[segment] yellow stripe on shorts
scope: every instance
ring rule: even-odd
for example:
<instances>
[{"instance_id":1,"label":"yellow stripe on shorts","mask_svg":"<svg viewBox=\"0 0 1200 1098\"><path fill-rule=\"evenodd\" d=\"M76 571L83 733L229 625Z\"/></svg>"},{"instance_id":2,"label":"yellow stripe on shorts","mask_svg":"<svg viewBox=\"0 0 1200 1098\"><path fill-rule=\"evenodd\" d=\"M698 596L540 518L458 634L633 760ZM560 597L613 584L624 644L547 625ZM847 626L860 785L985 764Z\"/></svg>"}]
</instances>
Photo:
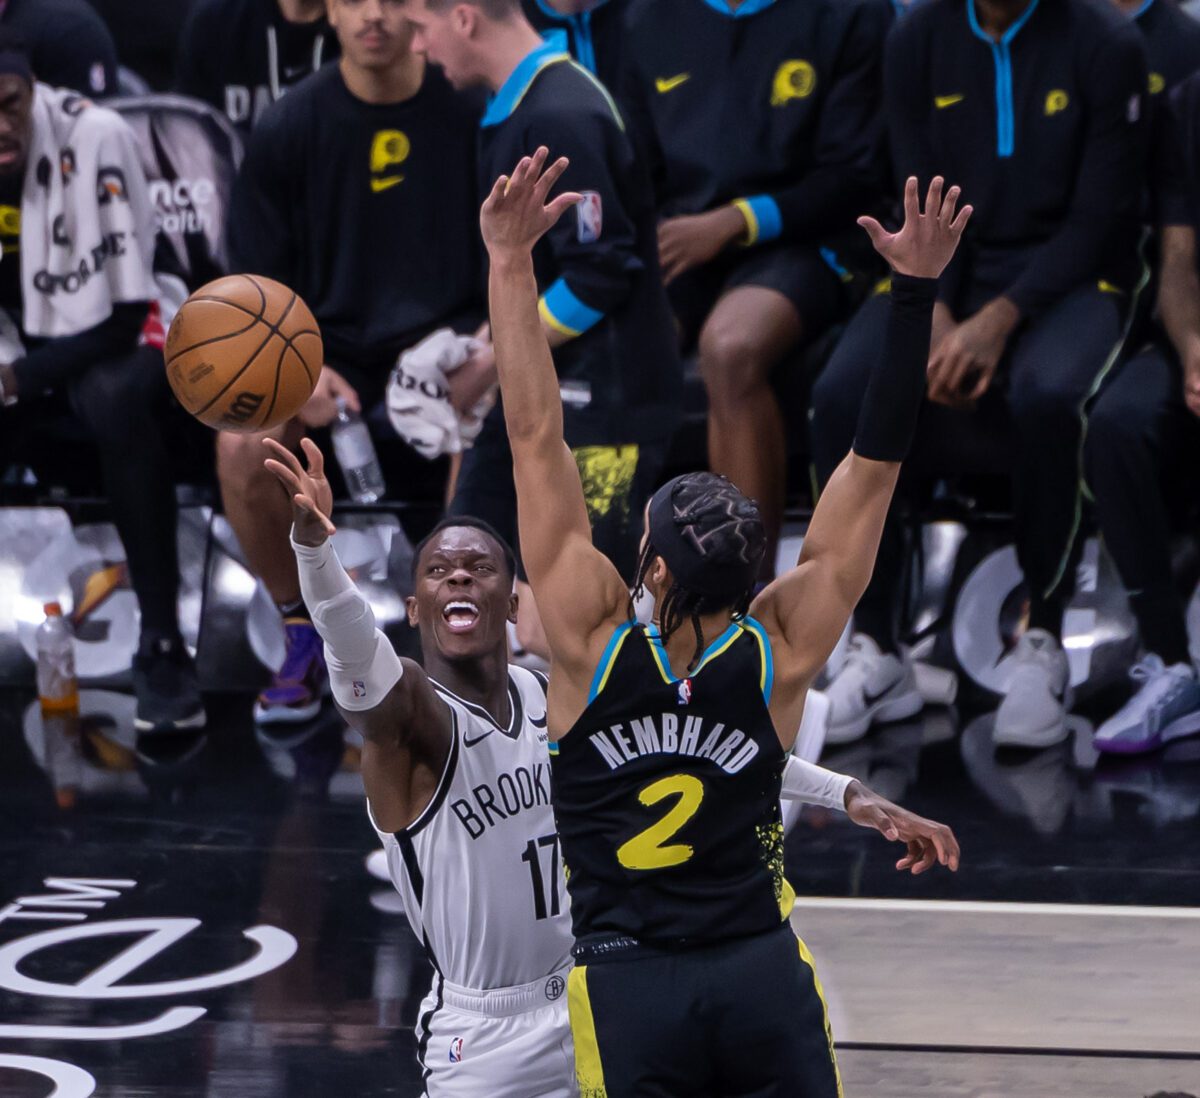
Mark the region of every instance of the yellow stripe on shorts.
<instances>
[{"instance_id":1,"label":"yellow stripe on shorts","mask_svg":"<svg viewBox=\"0 0 1200 1098\"><path fill-rule=\"evenodd\" d=\"M797 936L798 949L801 959L811 970L815 989L822 1004L825 1028L831 1060L833 1064L837 1086L837 1095L842 1098L844 1092L834 1046L827 1001L819 978L816 971L815 962L811 953L804 941Z\"/></svg>"},{"instance_id":2,"label":"yellow stripe on shorts","mask_svg":"<svg viewBox=\"0 0 1200 1098\"><path fill-rule=\"evenodd\" d=\"M587 985L587 966L573 968L568 977L568 1009L574 1044L576 1077L580 1098L607 1098L593 1015Z\"/></svg>"}]
</instances>

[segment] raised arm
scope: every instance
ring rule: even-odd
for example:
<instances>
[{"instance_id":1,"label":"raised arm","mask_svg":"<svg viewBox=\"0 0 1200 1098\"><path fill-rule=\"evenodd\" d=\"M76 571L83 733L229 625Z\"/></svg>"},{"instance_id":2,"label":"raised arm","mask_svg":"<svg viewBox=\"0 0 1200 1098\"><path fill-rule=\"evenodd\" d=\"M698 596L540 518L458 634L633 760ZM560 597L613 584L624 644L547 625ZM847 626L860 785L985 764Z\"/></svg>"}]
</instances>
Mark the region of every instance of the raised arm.
<instances>
[{"instance_id":1,"label":"raised arm","mask_svg":"<svg viewBox=\"0 0 1200 1098\"><path fill-rule=\"evenodd\" d=\"M563 416L557 376L538 312L538 295L532 257L533 244L581 197L568 191L547 203L548 194L568 165L564 158L544 169L549 153L543 146L531 157L522 158L511 177L500 176L482 208L481 228L490 259L489 290L490 323L514 467L522 559L537 601L555 667L556 688L586 695L587 682L613 627L626 618L628 590L611 562L594 548L579 472L563 436Z\"/></svg>"},{"instance_id":2,"label":"raised arm","mask_svg":"<svg viewBox=\"0 0 1200 1098\"><path fill-rule=\"evenodd\" d=\"M905 222L899 233L889 234L872 218L859 218L877 250L893 267L891 310L885 346L865 392L853 449L835 471L821 495L809 527L797 567L764 589L750 610L772 635L777 687L798 699L828 658L872 574L882 530L902 462L911 445L924 392L936 279L952 256L971 212L970 205L954 214L960 190L953 186L943 199L943 180L938 176L931 182L923 214L919 207L916 178L909 178L904 192Z\"/></svg>"},{"instance_id":3,"label":"raised arm","mask_svg":"<svg viewBox=\"0 0 1200 1098\"><path fill-rule=\"evenodd\" d=\"M447 706L437 695L423 669L414 661L398 657L385 635L377 628L372 608L344 570L330 539L335 530L330 518L333 496L324 474L322 453L309 438L302 441L309 468L279 443L269 439L264 442L275 456L264 463L288 490L293 502L292 546L298 561L302 595L323 642L333 696L346 721L364 737L362 763L364 784L375 823L383 831L394 832L411 824L431 801L451 749L452 722Z\"/></svg>"}]
</instances>

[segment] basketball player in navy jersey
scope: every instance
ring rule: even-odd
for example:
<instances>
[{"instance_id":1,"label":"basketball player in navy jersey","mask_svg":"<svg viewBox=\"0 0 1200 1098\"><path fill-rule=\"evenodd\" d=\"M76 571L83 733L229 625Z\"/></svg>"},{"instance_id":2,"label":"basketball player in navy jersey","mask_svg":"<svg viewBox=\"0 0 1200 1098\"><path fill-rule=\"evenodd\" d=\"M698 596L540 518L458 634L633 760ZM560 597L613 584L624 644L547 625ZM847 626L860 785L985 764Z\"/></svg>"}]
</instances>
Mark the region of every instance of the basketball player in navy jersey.
<instances>
[{"instance_id":1,"label":"basketball player in navy jersey","mask_svg":"<svg viewBox=\"0 0 1200 1098\"><path fill-rule=\"evenodd\" d=\"M568 879L576 944L568 994L579 1088L584 1098L701 1095L823 1098L841 1093L827 1013L809 953L787 926L794 896L783 877L783 832L779 811L781 774L809 685L822 668L867 582L901 461L910 446L924 389L936 279L953 254L971 209L955 212L959 192L934 179L922 214L914 178L905 187L905 226L892 235L869 217L859 220L894 271L886 361L867 386L856 442L818 503L797 566L750 601L766 539L758 508L723 477L692 473L669 482L650 500L638 577L656 601L655 622L643 628L633 621L629 589L592 544L577 470L563 441L560 394L538 317L532 246L580 196L550 193L567 165L541 149L498 180L482 209L481 226L491 260L489 287L492 330L514 462L523 553L553 656L548 711L556 818ZM959 850L950 829L937 825L926 855L912 848L901 864L958 866Z\"/></svg>"}]
</instances>

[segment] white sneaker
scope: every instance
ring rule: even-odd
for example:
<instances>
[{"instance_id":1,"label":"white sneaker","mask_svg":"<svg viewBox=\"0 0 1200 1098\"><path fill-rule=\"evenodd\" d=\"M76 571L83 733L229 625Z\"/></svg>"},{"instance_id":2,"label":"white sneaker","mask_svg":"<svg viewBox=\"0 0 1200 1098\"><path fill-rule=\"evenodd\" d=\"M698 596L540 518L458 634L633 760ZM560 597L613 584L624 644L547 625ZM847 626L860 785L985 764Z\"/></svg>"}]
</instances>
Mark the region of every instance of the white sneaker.
<instances>
[{"instance_id":1,"label":"white sneaker","mask_svg":"<svg viewBox=\"0 0 1200 1098\"><path fill-rule=\"evenodd\" d=\"M1066 718L1074 699L1069 680L1069 665L1062 647L1053 635L1043 629L1030 629L1020 638L1014 653L1010 656L1011 670L1007 691L996 713L993 734L995 745L1043 748L1062 742L1070 734Z\"/></svg>"},{"instance_id":2,"label":"white sneaker","mask_svg":"<svg viewBox=\"0 0 1200 1098\"><path fill-rule=\"evenodd\" d=\"M901 656L882 653L873 640L864 634L857 634L852 638L846 661L824 690L831 708L825 743L834 745L852 742L865 736L872 724L904 720L917 714L923 708L924 702L917 688L911 661Z\"/></svg>"}]
</instances>

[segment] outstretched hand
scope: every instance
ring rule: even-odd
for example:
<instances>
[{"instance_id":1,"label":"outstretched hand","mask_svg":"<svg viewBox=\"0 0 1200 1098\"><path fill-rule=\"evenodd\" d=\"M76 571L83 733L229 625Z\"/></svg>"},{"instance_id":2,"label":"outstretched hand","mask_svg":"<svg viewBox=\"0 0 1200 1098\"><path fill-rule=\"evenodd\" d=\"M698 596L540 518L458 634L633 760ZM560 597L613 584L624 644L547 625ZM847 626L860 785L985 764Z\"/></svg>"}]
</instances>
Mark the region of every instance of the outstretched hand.
<instances>
[{"instance_id":1,"label":"outstretched hand","mask_svg":"<svg viewBox=\"0 0 1200 1098\"><path fill-rule=\"evenodd\" d=\"M324 472L323 454L311 439L305 438L300 442L309 466L306 470L294 454L275 440L268 438L263 441L276 457L265 459L264 465L287 489L292 499L294 536L297 543L313 547L319 546L337 531L329 518L333 502L332 491Z\"/></svg>"},{"instance_id":2,"label":"outstretched hand","mask_svg":"<svg viewBox=\"0 0 1200 1098\"><path fill-rule=\"evenodd\" d=\"M921 874L938 862L955 872L959 864L960 852L958 843L951 829L945 825L919 816L883 798L855 780L847 790L846 811L850 818L859 825L877 830L888 840L907 843L907 854L896 863L896 870L910 870L915 875Z\"/></svg>"},{"instance_id":3,"label":"outstretched hand","mask_svg":"<svg viewBox=\"0 0 1200 1098\"><path fill-rule=\"evenodd\" d=\"M874 218L867 216L860 217L857 222L868 234L876 250L897 273L924 278L937 278L954 254L964 229L974 209L966 204L956 215L955 208L961 192L959 186L952 186L943 198L944 179L937 175L931 181L923 214L920 209L916 177L907 178L904 195L905 222L897 233L890 233Z\"/></svg>"},{"instance_id":4,"label":"outstretched hand","mask_svg":"<svg viewBox=\"0 0 1200 1098\"><path fill-rule=\"evenodd\" d=\"M541 145L531 157L524 157L509 176L500 175L483 205L480 218L482 235L489 253L494 259L506 254L529 253L538 239L554 225L566 210L580 201L582 196L574 191L560 194L547 204L549 192L568 167L567 158L559 158L547 168L548 149Z\"/></svg>"}]
</instances>

